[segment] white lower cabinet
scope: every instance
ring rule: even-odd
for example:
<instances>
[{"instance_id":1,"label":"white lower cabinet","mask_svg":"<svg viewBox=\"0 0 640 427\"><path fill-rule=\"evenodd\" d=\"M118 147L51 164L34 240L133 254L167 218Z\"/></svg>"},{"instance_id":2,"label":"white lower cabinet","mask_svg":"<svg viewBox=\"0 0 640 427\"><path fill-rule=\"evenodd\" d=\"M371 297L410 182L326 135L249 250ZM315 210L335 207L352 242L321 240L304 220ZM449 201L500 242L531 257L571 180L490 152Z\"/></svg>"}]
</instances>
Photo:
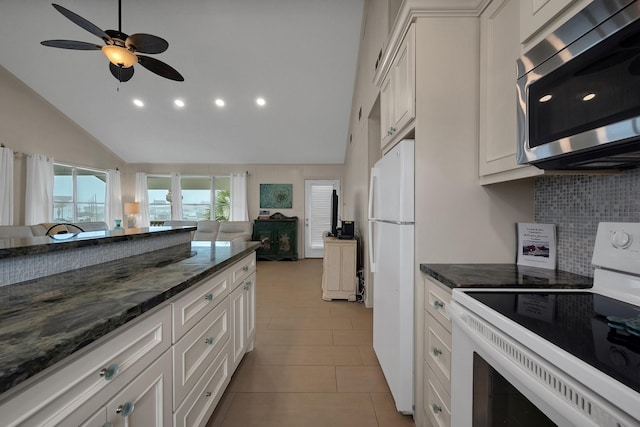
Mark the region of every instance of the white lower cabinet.
<instances>
[{"instance_id":1,"label":"white lower cabinet","mask_svg":"<svg viewBox=\"0 0 640 427\"><path fill-rule=\"evenodd\" d=\"M30 385L3 400L0 406L0 425L4 427L25 426L77 426L88 427L149 426L164 427L168 426L203 427L214 410L230 380L232 374L246 352L252 350L255 331L255 252L248 256L192 287L172 301L118 329L80 354L72 356L49 369Z\"/></svg>"},{"instance_id":2,"label":"white lower cabinet","mask_svg":"<svg viewBox=\"0 0 640 427\"><path fill-rule=\"evenodd\" d=\"M445 307L451 302L451 290L433 279L425 276L424 303L424 323L422 327L424 349L422 350L423 376L422 381L424 418L428 421L427 425L442 427L449 427L451 415L451 399L450 395L451 387L451 351L452 345L451 322Z\"/></svg>"},{"instance_id":3,"label":"white lower cabinet","mask_svg":"<svg viewBox=\"0 0 640 427\"><path fill-rule=\"evenodd\" d=\"M172 373L171 352L167 351L140 375L114 396L106 406L107 422L110 427L147 426L171 426L172 420L172 407L171 403L172 387Z\"/></svg>"},{"instance_id":4,"label":"white lower cabinet","mask_svg":"<svg viewBox=\"0 0 640 427\"><path fill-rule=\"evenodd\" d=\"M231 377L230 351L229 340L227 340L215 360L209 366L206 372L200 377L195 385L174 414L174 427L185 427L200 426L206 424L213 412L229 382Z\"/></svg>"},{"instance_id":5,"label":"white lower cabinet","mask_svg":"<svg viewBox=\"0 0 640 427\"><path fill-rule=\"evenodd\" d=\"M231 329L231 347L232 369L235 370L246 351L251 351L253 348L253 340L255 333L255 274L252 274L230 293L231 319L232 324Z\"/></svg>"}]
</instances>

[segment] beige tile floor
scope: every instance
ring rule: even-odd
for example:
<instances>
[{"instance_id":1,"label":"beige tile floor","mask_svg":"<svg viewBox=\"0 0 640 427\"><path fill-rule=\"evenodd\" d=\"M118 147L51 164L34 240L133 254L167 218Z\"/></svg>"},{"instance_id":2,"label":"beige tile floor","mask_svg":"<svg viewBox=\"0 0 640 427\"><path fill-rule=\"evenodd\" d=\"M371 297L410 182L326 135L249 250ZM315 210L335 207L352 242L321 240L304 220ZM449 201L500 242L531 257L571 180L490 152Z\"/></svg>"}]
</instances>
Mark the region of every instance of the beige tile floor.
<instances>
[{"instance_id":1,"label":"beige tile floor","mask_svg":"<svg viewBox=\"0 0 640 427\"><path fill-rule=\"evenodd\" d=\"M322 301L321 293L322 259L307 259L295 262L259 261L257 268L255 349L244 357L207 427L268 427L272 426L319 427L376 427L414 426L412 418L398 414L372 347L372 311L362 304L344 301Z\"/></svg>"}]
</instances>

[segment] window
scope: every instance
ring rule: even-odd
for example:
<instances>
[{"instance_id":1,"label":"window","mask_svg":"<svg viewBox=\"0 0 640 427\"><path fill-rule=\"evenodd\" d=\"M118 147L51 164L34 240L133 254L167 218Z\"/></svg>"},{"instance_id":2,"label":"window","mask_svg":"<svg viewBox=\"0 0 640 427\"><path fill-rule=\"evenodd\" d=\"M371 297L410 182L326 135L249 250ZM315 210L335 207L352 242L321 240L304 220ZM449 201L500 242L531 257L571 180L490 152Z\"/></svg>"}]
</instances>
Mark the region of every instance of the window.
<instances>
[{"instance_id":1,"label":"window","mask_svg":"<svg viewBox=\"0 0 640 427\"><path fill-rule=\"evenodd\" d=\"M230 203L231 199L230 188L230 177L216 177L214 181L215 185L215 199L214 208L215 212L214 219L218 221L225 221L229 220L230 214Z\"/></svg>"},{"instance_id":2,"label":"window","mask_svg":"<svg viewBox=\"0 0 640 427\"><path fill-rule=\"evenodd\" d=\"M54 222L82 222L105 221L106 182L106 171L87 169L60 164L54 164L54 201L53 214Z\"/></svg>"},{"instance_id":3,"label":"window","mask_svg":"<svg viewBox=\"0 0 640 427\"><path fill-rule=\"evenodd\" d=\"M181 188L183 220L191 220L195 221L212 219L219 220L228 220L230 213L230 177L215 177L181 176ZM150 222L162 222L166 220L171 220L171 204L173 197L171 193L171 176L148 176L147 178ZM212 216L212 205L214 212Z\"/></svg>"},{"instance_id":4,"label":"window","mask_svg":"<svg viewBox=\"0 0 640 427\"><path fill-rule=\"evenodd\" d=\"M147 179L148 192L149 210L149 218L151 222L158 221L171 220L171 200L172 196L170 191L171 187L171 178L168 176L148 176Z\"/></svg>"},{"instance_id":5,"label":"window","mask_svg":"<svg viewBox=\"0 0 640 427\"><path fill-rule=\"evenodd\" d=\"M182 204L183 220L207 220L211 219L212 177L189 177L183 176L181 178Z\"/></svg>"}]
</instances>

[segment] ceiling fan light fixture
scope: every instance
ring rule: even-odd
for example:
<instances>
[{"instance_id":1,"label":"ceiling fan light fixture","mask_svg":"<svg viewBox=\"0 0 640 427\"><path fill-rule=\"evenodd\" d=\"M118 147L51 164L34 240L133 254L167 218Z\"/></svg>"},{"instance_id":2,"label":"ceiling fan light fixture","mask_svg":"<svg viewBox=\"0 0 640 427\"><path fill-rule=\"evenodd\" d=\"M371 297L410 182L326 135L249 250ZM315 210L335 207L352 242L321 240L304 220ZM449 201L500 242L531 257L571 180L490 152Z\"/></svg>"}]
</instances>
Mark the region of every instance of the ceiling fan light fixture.
<instances>
[{"instance_id":1,"label":"ceiling fan light fixture","mask_svg":"<svg viewBox=\"0 0 640 427\"><path fill-rule=\"evenodd\" d=\"M109 60L113 64L120 67L128 68L132 66L138 62L138 57L130 51L128 49L114 45L106 45L101 48L103 53Z\"/></svg>"}]
</instances>

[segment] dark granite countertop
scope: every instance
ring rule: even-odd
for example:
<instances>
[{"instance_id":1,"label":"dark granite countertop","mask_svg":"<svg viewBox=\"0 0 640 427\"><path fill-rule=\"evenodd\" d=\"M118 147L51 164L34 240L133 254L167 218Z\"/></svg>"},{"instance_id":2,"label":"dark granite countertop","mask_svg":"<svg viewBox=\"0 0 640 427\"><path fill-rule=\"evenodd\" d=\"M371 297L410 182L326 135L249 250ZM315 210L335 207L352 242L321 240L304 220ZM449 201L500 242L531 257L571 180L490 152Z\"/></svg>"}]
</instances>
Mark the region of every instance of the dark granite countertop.
<instances>
[{"instance_id":1,"label":"dark granite countertop","mask_svg":"<svg viewBox=\"0 0 640 427\"><path fill-rule=\"evenodd\" d=\"M259 247L259 242L193 242L128 258L49 276L22 283L0 287L0 394L31 377L140 315L148 311L205 278L239 260Z\"/></svg>"},{"instance_id":2,"label":"dark granite countertop","mask_svg":"<svg viewBox=\"0 0 640 427\"><path fill-rule=\"evenodd\" d=\"M451 288L538 288L561 289L577 289L592 288L593 278L563 271L521 266L514 264L420 264L420 270L424 273Z\"/></svg>"},{"instance_id":3,"label":"dark granite countertop","mask_svg":"<svg viewBox=\"0 0 640 427\"><path fill-rule=\"evenodd\" d=\"M117 230L101 231L92 231L73 234L72 233L53 236L40 236L25 238L20 238L0 239L0 259L28 255L35 255L62 250L94 246L117 242L134 240L144 238L153 237L154 235L190 232L196 230L194 226L177 227L162 226L158 227L134 228Z\"/></svg>"}]
</instances>

